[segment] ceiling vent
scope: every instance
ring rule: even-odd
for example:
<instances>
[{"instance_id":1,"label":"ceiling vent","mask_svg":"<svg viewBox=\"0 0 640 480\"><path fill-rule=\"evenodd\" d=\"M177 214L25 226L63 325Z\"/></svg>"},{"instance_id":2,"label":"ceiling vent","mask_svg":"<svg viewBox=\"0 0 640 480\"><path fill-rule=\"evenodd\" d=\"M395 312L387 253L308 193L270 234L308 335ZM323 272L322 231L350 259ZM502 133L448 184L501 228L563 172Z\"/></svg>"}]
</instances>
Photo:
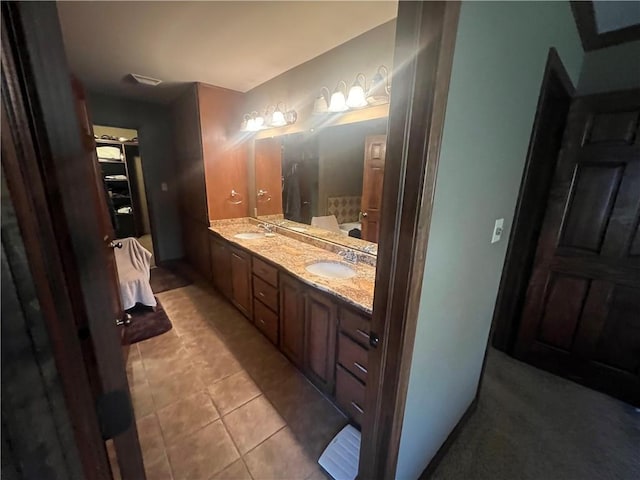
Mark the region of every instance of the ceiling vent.
<instances>
[{"instance_id":1,"label":"ceiling vent","mask_svg":"<svg viewBox=\"0 0 640 480\"><path fill-rule=\"evenodd\" d=\"M162 83L162 80L157 79L137 74L131 73L131 77L139 84L147 86L150 86L154 87Z\"/></svg>"}]
</instances>

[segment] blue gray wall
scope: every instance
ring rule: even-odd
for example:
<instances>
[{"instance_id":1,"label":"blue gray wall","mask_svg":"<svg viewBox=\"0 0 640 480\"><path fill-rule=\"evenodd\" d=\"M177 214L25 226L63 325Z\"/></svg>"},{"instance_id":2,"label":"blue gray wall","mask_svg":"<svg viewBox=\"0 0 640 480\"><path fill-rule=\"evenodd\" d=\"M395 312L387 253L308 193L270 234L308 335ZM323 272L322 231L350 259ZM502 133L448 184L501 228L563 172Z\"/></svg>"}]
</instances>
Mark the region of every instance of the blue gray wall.
<instances>
[{"instance_id":1,"label":"blue gray wall","mask_svg":"<svg viewBox=\"0 0 640 480\"><path fill-rule=\"evenodd\" d=\"M177 177L175 157L173 153L172 132L172 125L169 107L161 105L95 93L89 93L88 101L93 123L100 125L136 129L138 133L145 185L149 204L150 222L156 234L154 240L156 260L169 260L183 257L180 219L178 215ZM167 184L168 190L164 191L160 188L163 182Z\"/></svg>"},{"instance_id":2,"label":"blue gray wall","mask_svg":"<svg viewBox=\"0 0 640 480\"><path fill-rule=\"evenodd\" d=\"M585 53L584 61L578 87L578 94L582 95L635 88L640 88L640 40Z\"/></svg>"},{"instance_id":3,"label":"blue gray wall","mask_svg":"<svg viewBox=\"0 0 640 480\"><path fill-rule=\"evenodd\" d=\"M471 403L476 393L532 126L549 47L556 47L574 83L578 80L584 54L568 2L463 2L461 9L436 187L432 220L398 461L397 479L414 479L418 477ZM500 243L489 243L496 218L505 218L505 231Z\"/></svg>"}]
</instances>

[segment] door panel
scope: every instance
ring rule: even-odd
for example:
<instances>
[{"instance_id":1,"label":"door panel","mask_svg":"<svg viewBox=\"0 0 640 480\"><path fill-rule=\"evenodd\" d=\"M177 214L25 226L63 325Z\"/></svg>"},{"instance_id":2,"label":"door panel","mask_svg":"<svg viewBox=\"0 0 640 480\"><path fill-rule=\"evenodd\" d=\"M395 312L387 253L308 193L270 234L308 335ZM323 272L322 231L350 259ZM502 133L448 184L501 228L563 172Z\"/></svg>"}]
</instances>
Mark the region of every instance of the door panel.
<instances>
[{"instance_id":1,"label":"door panel","mask_svg":"<svg viewBox=\"0 0 640 480\"><path fill-rule=\"evenodd\" d=\"M384 168L386 152L386 135L368 136L365 141L365 153L363 179L363 189L361 204L362 217L361 221L362 225L362 239L378 243L380 211L384 176Z\"/></svg>"},{"instance_id":2,"label":"door panel","mask_svg":"<svg viewBox=\"0 0 640 480\"><path fill-rule=\"evenodd\" d=\"M280 347L287 357L297 366L302 368L304 360L305 304L305 294L304 287L301 283L286 275L281 274L280 281Z\"/></svg>"},{"instance_id":3,"label":"door panel","mask_svg":"<svg viewBox=\"0 0 640 480\"><path fill-rule=\"evenodd\" d=\"M564 148L560 155L536 252L533 271L528 288L516 345L516 355L525 360L621 398L636 405L640 404L640 258L638 254L638 226L640 218L640 90L577 98L571 107Z\"/></svg>"},{"instance_id":4,"label":"door panel","mask_svg":"<svg viewBox=\"0 0 640 480\"><path fill-rule=\"evenodd\" d=\"M281 139L277 138L272 138L260 139L255 141L255 169L256 203L257 215L264 215L279 214L283 213L282 206L282 152Z\"/></svg>"},{"instance_id":5,"label":"door panel","mask_svg":"<svg viewBox=\"0 0 640 480\"><path fill-rule=\"evenodd\" d=\"M318 387L328 394L332 394L335 381L335 350L337 323L337 306L332 300L322 295L310 291L307 295L306 302L305 343L304 353L305 357L305 368Z\"/></svg>"},{"instance_id":6,"label":"door panel","mask_svg":"<svg viewBox=\"0 0 640 480\"><path fill-rule=\"evenodd\" d=\"M248 254L232 247L231 255L232 301L241 312L251 321L252 319L252 299L251 276L251 260Z\"/></svg>"}]
</instances>

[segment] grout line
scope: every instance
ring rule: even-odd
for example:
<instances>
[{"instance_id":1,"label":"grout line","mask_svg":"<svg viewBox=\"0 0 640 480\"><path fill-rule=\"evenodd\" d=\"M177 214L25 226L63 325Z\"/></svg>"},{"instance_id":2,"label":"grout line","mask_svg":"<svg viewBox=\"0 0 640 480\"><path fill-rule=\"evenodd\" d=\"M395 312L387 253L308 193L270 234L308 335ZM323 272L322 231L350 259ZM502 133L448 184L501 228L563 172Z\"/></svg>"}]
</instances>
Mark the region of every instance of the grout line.
<instances>
[{"instance_id":1,"label":"grout line","mask_svg":"<svg viewBox=\"0 0 640 480\"><path fill-rule=\"evenodd\" d=\"M285 424L277 430L271 434L257 445L253 447L241 456L243 457L246 456L252 452L260 446L266 442L278 433L285 429L289 427L287 423L285 421Z\"/></svg>"}]
</instances>

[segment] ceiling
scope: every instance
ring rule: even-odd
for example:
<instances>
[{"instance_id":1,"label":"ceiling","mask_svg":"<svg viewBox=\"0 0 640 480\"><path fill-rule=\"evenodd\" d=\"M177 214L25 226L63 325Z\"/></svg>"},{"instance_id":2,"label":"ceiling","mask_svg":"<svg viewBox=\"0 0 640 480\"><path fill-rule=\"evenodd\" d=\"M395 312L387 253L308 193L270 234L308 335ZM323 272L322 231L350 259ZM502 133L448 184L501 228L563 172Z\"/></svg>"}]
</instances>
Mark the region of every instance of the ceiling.
<instances>
[{"instance_id":1,"label":"ceiling","mask_svg":"<svg viewBox=\"0 0 640 480\"><path fill-rule=\"evenodd\" d=\"M640 23L640 2L634 1L593 1L597 32L601 33L613 31L632 26Z\"/></svg>"},{"instance_id":2,"label":"ceiling","mask_svg":"<svg viewBox=\"0 0 640 480\"><path fill-rule=\"evenodd\" d=\"M267 1L263 2L167 2L163 1L147 2L74 2L57 2L64 41L71 70L83 83L88 90L115 94L164 103L173 100L185 83L197 81L244 92L361 34L394 18L397 11L397 1L351 2L302 1L296 2ZM163 80L159 87L138 86L127 77L130 72Z\"/></svg>"}]
</instances>

